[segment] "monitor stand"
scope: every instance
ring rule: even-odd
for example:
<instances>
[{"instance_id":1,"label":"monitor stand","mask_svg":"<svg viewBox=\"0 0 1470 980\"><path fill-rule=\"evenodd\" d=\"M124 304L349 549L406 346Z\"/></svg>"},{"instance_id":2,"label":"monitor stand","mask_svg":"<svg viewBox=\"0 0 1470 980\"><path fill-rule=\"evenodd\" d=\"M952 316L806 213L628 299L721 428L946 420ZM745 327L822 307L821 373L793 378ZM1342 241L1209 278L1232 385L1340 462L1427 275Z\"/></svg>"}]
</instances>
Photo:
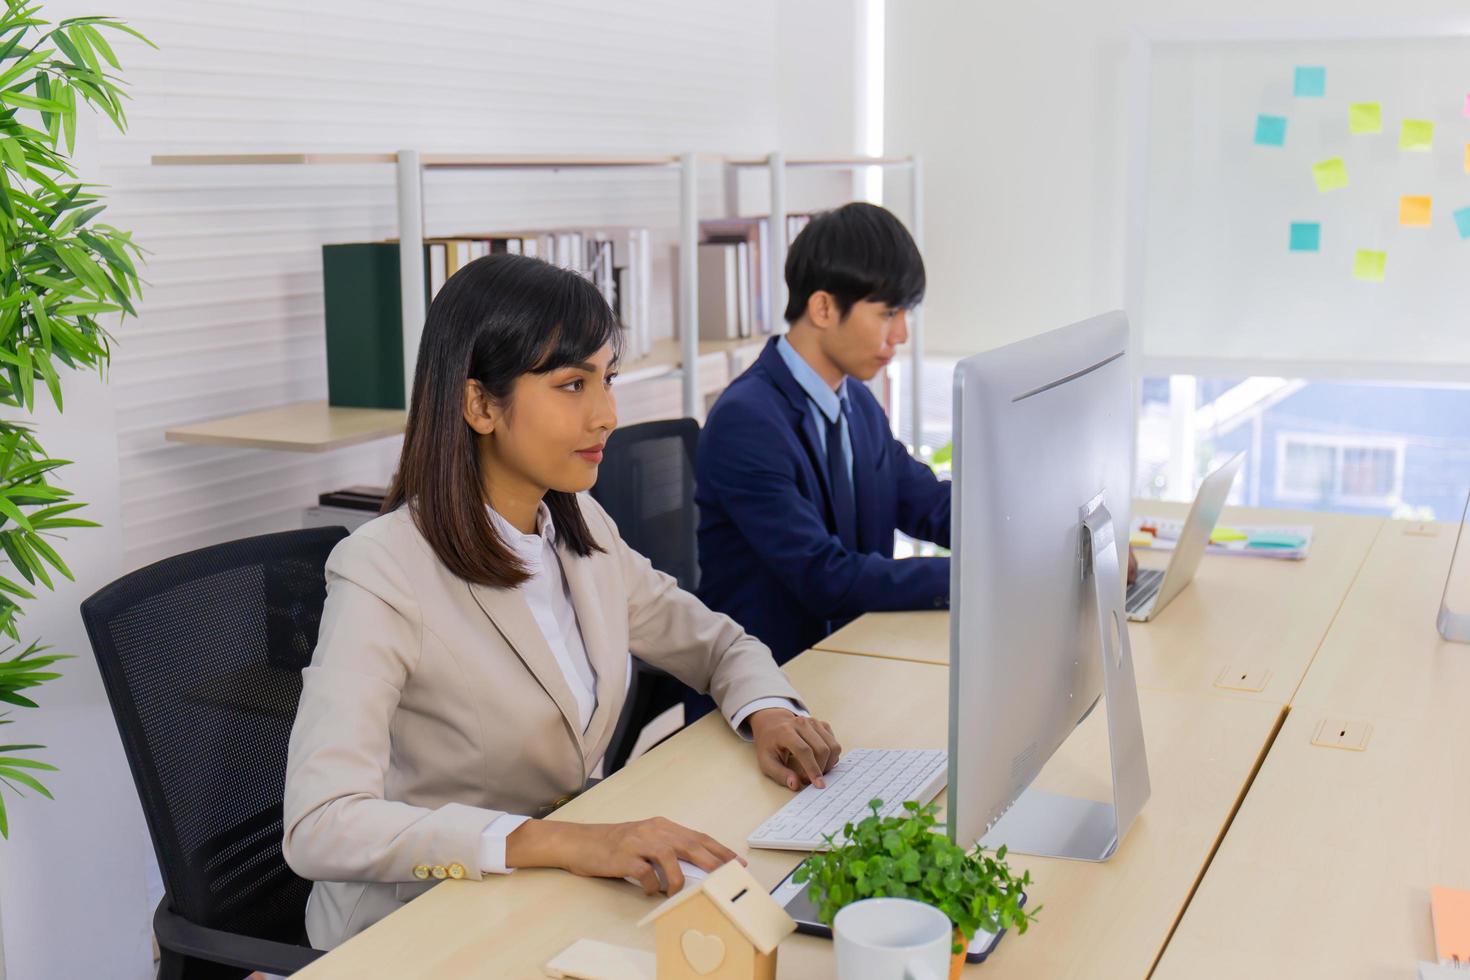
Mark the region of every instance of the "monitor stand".
<instances>
[{"instance_id":1,"label":"monitor stand","mask_svg":"<svg viewBox=\"0 0 1470 980\"><path fill-rule=\"evenodd\" d=\"M1106 803L1041 791L1033 787L1025 790L980 842L989 849L1005 843L1008 852L1100 862L1110 857L1149 797L1150 785L1124 602L1125 595L1112 518L1099 496L1082 507L1082 576L1092 578L1100 633L1100 654L1103 659L1103 690L1109 739L1113 801Z\"/></svg>"}]
</instances>

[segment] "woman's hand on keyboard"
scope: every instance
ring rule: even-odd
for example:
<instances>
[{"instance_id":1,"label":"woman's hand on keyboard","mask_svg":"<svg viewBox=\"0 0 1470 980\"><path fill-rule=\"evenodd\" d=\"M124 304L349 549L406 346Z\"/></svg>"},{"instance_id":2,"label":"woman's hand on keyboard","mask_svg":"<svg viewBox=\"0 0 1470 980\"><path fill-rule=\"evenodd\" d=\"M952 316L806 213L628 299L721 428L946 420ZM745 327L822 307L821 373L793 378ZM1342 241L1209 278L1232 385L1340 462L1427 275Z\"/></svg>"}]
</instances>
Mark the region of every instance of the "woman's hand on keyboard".
<instances>
[{"instance_id":1,"label":"woman's hand on keyboard","mask_svg":"<svg viewBox=\"0 0 1470 980\"><path fill-rule=\"evenodd\" d=\"M841 748L830 725L813 717L800 717L783 708L770 708L753 713L748 720L755 744L759 766L768 777L794 791L809 783L825 789L823 774L830 771L840 758Z\"/></svg>"}]
</instances>

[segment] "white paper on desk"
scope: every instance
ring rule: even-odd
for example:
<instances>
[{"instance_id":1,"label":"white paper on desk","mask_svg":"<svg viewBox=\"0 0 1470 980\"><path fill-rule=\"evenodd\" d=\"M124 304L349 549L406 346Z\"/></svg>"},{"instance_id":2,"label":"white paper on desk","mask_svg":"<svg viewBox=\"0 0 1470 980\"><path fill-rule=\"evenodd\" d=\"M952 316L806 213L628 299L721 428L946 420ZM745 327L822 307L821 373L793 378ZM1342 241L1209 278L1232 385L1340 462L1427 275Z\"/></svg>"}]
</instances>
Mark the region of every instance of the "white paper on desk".
<instances>
[{"instance_id":1,"label":"white paper on desk","mask_svg":"<svg viewBox=\"0 0 1470 980\"><path fill-rule=\"evenodd\" d=\"M1418 980L1465 980L1470 977L1470 967L1431 963L1421 961L1418 966Z\"/></svg>"},{"instance_id":2,"label":"white paper on desk","mask_svg":"<svg viewBox=\"0 0 1470 980\"><path fill-rule=\"evenodd\" d=\"M1206 547L1207 554L1283 560L1299 560L1307 558L1313 539L1314 528L1309 525L1242 525L1230 524L1225 526L1249 536L1265 534L1282 534L1304 538L1304 543L1298 548L1250 548L1247 541L1219 543L1212 542ZM1133 519L1131 533L1136 535L1144 523L1158 528L1163 536L1155 535L1152 545L1142 546L1138 550L1171 551L1176 547L1178 534L1182 531L1183 523L1179 521L1144 516Z\"/></svg>"}]
</instances>

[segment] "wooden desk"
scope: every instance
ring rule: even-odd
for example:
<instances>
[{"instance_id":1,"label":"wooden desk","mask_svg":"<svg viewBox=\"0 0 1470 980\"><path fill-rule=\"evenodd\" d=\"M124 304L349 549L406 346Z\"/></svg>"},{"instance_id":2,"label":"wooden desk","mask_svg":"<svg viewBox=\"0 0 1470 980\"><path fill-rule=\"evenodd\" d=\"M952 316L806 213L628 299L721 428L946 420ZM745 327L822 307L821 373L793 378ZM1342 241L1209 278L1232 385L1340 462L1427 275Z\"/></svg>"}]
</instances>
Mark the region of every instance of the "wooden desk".
<instances>
[{"instance_id":1,"label":"wooden desk","mask_svg":"<svg viewBox=\"0 0 1470 980\"><path fill-rule=\"evenodd\" d=\"M1416 718L1461 716L1470 711L1470 645L1443 641L1436 630L1436 618L1454 544L1456 524L1429 525L1439 531L1433 536L1405 533L1424 526L1390 521L1380 534L1296 698L1295 706L1351 716ZM1460 779L1470 780L1469 770Z\"/></svg>"},{"instance_id":2,"label":"wooden desk","mask_svg":"<svg viewBox=\"0 0 1470 980\"><path fill-rule=\"evenodd\" d=\"M1315 977L1360 978L1413 977L1416 963L1435 959L1428 895L1431 886L1470 887L1470 786L1464 761L1470 740L1470 713L1463 710L1470 692L1462 689L1460 709L1419 719L1390 715L1371 719L1373 731L1366 751L1354 752L1311 745L1320 713L1294 707L1154 975L1159 978Z\"/></svg>"},{"instance_id":3,"label":"wooden desk","mask_svg":"<svg viewBox=\"0 0 1470 980\"><path fill-rule=\"evenodd\" d=\"M1102 864L1017 858L1036 875L1031 900L1046 907L1043 920L1024 937L1008 935L994 958L971 972L988 976L1143 976L1153 963L1280 718L1279 707L1210 696L1142 692L1141 708L1150 755L1153 796L1114 859ZM624 882L583 879L552 870L527 870L478 882L447 881L298 974L303 980L378 975L401 977L535 977L548 959L579 936L651 949L654 936L634 925L656 902ZM771 888L800 860L796 853L747 850L743 839L790 794L761 776L747 747L717 717L709 715L560 810L556 819L615 822L660 814L710 833L749 857L753 874ZM925 664L809 651L786 666L789 674L816 712L830 720L848 746L940 747L947 741L947 671ZM1039 786L1091 795L1103 792L1107 763L1103 712L1095 712L1041 775ZM834 975L830 942L797 935L781 945L780 976L806 980Z\"/></svg>"},{"instance_id":4,"label":"wooden desk","mask_svg":"<svg viewBox=\"0 0 1470 980\"><path fill-rule=\"evenodd\" d=\"M1284 705L1290 702L1384 522L1381 518L1229 507L1223 519L1226 523L1313 524L1316 533L1310 557L1300 562L1205 556L1193 583L1150 623L1128 625L1137 679L1140 687L1185 693L1213 692L1222 696ZM949 652L948 612L910 612L865 615L815 645L819 650L947 664ZM1154 501L1134 501L1134 511L1183 518L1187 505ZM1261 676L1266 676L1261 690L1240 690L1224 685L1242 685L1240 674ZM1163 568L1167 553L1139 552L1140 565ZM1252 676L1244 686L1256 686Z\"/></svg>"}]
</instances>

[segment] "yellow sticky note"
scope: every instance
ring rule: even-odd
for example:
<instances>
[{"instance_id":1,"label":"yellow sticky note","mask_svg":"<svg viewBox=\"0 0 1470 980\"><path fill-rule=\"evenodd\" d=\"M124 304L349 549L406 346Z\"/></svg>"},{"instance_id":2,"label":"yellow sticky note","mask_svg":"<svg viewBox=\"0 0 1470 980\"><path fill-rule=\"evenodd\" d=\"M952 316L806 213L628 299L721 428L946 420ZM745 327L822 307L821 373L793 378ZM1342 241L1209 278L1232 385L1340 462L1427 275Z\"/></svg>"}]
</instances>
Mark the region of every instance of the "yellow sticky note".
<instances>
[{"instance_id":1,"label":"yellow sticky note","mask_svg":"<svg viewBox=\"0 0 1470 980\"><path fill-rule=\"evenodd\" d=\"M1358 250L1355 255L1354 268L1353 274L1356 279L1373 282L1381 282L1385 279L1386 251Z\"/></svg>"},{"instance_id":2,"label":"yellow sticky note","mask_svg":"<svg viewBox=\"0 0 1470 980\"><path fill-rule=\"evenodd\" d=\"M1382 132L1382 118L1381 103L1357 103L1349 106L1349 125L1351 134L1376 134Z\"/></svg>"},{"instance_id":3,"label":"yellow sticky note","mask_svg":"<svg viewBox=\"0 0 1470 980\"><path fill-rule=\"evenodd\" d=\"M1313 165L1312 170L1319 192L1326 192L1348 186L1348 177L1344 161L1338 156Z\"/></svg>"},{"instance_id":4,"label":"yellow sticky note","mask_svg":"<svg viewBox=\"0 0 1470 980\"><path fill-rule=\"evenodd\" d=\"M1130 535L1129 546L1137 548L1152 548L1156 539L1153 534L1141 531L1135 531Z\"/></svg>"},{"instance_id":5,"label":"yellow sticky note","mask_svg":"<svg viewBox=\"0 0 1470 980\"><path fill-rule=\"evenodd\" d=\"M1225 543L1239 541L1250 540L1248 535L1236 529L1225 527L1216 527L1212 532L1210 537L1211 543Z\"/></svg>"},{"instance_id":6,"label":"yellow sticky note","mask_svg":"<svg viewBox=\"0 0 1470 980\"><path fill-rule=\"evenodd\" d=\"M1427 227L1431 226L1432 198L1428 196L1402 196L1400 200L1399 222L1401 226L1416 227Z\"/></svg>"},{"instance_id":7,"label":"yellow sticky note","mask_svg":"<svg viewBox=\"0 0 1470 980\"><path fill-rule=\"evenodd\" d=\"M1401 132L1399 146L1401 150L1416 152L1428 152L1432 151L1435 126L1434 122L1425 120L1403 120L1401 127Z\"/></svg>"}]
</instances>

